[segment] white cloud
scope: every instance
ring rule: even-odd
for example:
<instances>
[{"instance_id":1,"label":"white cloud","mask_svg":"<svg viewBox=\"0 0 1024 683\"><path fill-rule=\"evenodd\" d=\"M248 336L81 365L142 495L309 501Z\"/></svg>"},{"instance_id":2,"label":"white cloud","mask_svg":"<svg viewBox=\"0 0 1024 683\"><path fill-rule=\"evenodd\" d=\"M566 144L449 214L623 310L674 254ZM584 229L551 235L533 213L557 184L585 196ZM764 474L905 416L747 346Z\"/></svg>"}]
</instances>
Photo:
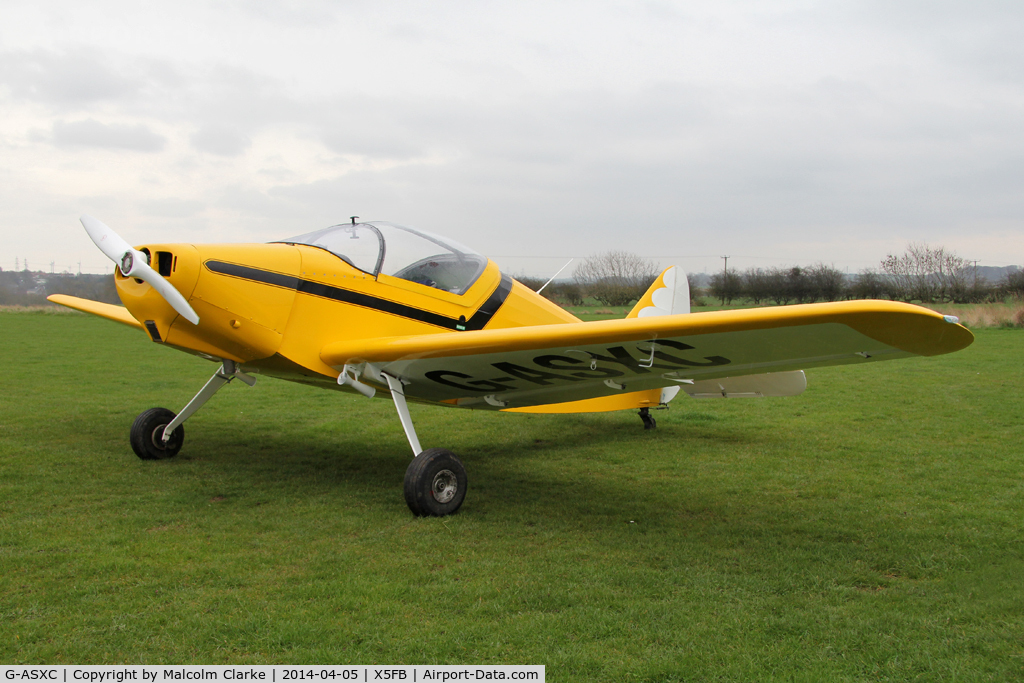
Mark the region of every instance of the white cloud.
<instances>
[{"instance_id":1,"label":"white cloud","mask_svg":"<svg viewBox=\"0 0 1024 683\"><path fill-rule=\"evenodd\" d=\"M194 133L190 139L194 149L212 154L229 157L240 155L250 147L251 141L248 136L243 133L236 127L230 125L206 124Z\"/></svg>"},{"instance_id":2,"label":"white cloud","mask_svg":"<svg viewBox=\"0 0 1024 683\"><path fill-rule=\"evenodd\" d=\"M97 4L12 2L0 31L0 223L63 238L3 242L37 261L77 259L68 244L91 248L73 218L86 209L121 229L161 231L160 239L274 239L352 216L409 222L451 236L490 254L584 255L609 248L705 258L730 253L753 264L825 261L860 269L909 241L956 244L965 257L1024 263L1016 248L1024 231L1024 141L1018 124L1024 114L1022 9L1009 3L958 4L778 2L724 3L466 3L197 2L141 4L109 0ZM0 264L20 255L0 250Z\"/></svg>"},{"instance_id":3,"label":"white cloud","mask_svg":"<svg viewBox=\"0 0 1024 683\"><path fill-rule=\"evenodd\" d=\"M93 119L86 119L77 121L58 121L53 124L52 135L53 144L59 147L90 147L147 152L157 152L163 149L167 142L166 138L154 132L144 124L105 124Z\"/></svg>"},{"instance_id":4,"label":"white cloud","mask_svg":"<svg viewBox=\"0 0 1024 683\"><path fill-rule=\"evenodd\" d=\"M100 50L92 47L83 47L64 53L40 49L28 51L11 51L0 53L0 78L14 99L26 99L49 104L59 107L74 107L107 100L121 99L138 94L142 86L141 78L120 72L107 62Z\"/></svg>"}]
</instances>

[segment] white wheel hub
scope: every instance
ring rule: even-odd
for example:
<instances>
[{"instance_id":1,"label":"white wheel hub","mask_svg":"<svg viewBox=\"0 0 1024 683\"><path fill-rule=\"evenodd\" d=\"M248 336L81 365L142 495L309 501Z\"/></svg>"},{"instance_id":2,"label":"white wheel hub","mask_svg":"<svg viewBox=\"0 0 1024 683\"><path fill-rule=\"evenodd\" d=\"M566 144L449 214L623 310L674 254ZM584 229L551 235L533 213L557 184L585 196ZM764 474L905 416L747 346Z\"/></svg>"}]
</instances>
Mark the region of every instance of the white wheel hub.
<instances>
[{"instance_id":1,"label":"white wheel hub","mask_svg":"<svg viewBox=\"0 0 1024 683\"><path fill-rule=\"evenodd\" d=\"M455 496L458 490L458 485L456 476L451 470L445 469L436 473L432 482L431 491L434 498L438 503L445 504L452 500Z\"/></svg>"}]
</instances>

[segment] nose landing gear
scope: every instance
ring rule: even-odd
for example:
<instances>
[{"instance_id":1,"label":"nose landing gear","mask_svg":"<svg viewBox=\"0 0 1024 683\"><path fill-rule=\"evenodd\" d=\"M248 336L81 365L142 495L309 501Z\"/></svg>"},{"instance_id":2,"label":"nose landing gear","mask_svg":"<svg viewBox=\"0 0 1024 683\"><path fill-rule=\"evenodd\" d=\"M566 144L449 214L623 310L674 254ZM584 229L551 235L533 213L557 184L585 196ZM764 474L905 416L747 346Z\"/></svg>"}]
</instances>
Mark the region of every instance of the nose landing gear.
<instances>
[{"instance_id":1,"label":"nose landing gear","mask_svg":"<svg viewBox=\"0 0 1024 683\"><path fill-rule=\"evenodd\" d=\"M130 443L133 450L139 458L149 460L174 457L180 450L184 440L183 422L187 419L207 401L224 385L237 378L252 387L255 383L256 379L241 371L235 361L223 360L221 366L193 399L177 414L165 408L152 408L140 414L133 423L130 433Z\"/></svg>"},{"instance_id":2,"label":"nose landing gear","mask_svg":"<svg viewBox=\"0 0 1024 683\"><path fill-rule=\"evenodd\" d=\"M183 425L179 425L171 432L167 441L163 439L165 427L173 421L176 414L165 408L152 408L140 414L134 421L130 431L130 443L133 450L140 459L149 460L167 459L176 456L183 445L184 437L184 430Z\"/></svg>"}]
</instances>

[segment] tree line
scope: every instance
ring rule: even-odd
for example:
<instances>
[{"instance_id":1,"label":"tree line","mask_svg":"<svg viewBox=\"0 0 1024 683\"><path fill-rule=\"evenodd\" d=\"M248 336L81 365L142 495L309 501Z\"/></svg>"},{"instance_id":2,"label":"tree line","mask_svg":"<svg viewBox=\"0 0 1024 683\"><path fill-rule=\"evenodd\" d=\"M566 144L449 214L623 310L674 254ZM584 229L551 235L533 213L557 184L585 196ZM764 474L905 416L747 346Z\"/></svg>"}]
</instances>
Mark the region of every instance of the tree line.
<instances>
[{"instance_id":1,"label":"tree line","mask_svg":"<svg viewBox=\"0 0 1024 683\"><path fill-rule=\"evenodd\" d=\"M109 303L119 304L113 275L89 274L54 274L35 271L0 271L0 305L13 305L30 306L47 304L46 297L52 294L64 294Z\"/></svg>"},{"instance_id":2,"label":"tree line","mask_svg":"<svg viewBox=\"0 0 1024 683\"><path fill-rule=\"evenodd\" d=\"M849 275L831 265L820 263L806 266L751 268L741 271L727 270L711 275L702 288L693 274L688 274L692 303L702 305L706 296L725 306L740 300L756 305L779 305L859 299L886 299L898 301L929 303L979 303L1005 300L1009 296L1024 297L1024 271L1018 269L1007 273L1001 281L993 283L978 275L976 264L942 247L931 247L925 244L910 244L903 254L888 254L876 268L866 269L855 275ZM607 306L627 306L640 298L661 272L658 265L629 252L613 251L587 258L577 268L571 281L552 282L540 293L561 305L582 305L588 298ZM545 283L540 278L516 278L536 291Z\"/></svg>"},{"instance_id":3,"label":"tree line","mask_svg":"<svg viewBox=\"0 0 1024 683\"><path fill-rule=\"evenodd\" d=\"M826 302L850 299L887 299L896 301L930 303L979 303L1001 301L1010 296L1024 296L1024 271L1010 271L1000 282L992 283L978 276L976 264L942 247L933 247L923 244L911 244L903 254L888 254L881 262L878 269L866 269L853 276L849 276L832 266L821 263L805 267L773 268L718 273L711 277L708 294L726 305L735 299L747 299L755 304L768 303L778 304Z\"/></svg>"}]
</instances>

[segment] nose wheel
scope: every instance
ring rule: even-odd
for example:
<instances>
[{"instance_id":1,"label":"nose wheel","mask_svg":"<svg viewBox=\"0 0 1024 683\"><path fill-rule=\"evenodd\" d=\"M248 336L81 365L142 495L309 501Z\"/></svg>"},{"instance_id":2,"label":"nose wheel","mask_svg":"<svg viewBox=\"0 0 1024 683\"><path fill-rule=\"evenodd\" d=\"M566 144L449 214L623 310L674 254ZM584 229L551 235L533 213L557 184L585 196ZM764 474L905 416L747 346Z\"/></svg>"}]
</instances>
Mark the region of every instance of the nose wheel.
<instances>
[{"instance_id":1,"label":"nose wheel","mask_svg":"<svg viewBox=\"0 0 1024 683\"><path fill-rule=\"evenodd\" d=\"M163 440L164 428L173 421L176 416L173 412L165 408L153 408L140 414L134 421L130 431L130 443L133 450L138 457L145 460L154 460L171 458L178 454L183 444L184 438L184 430L183 425L178 425L171 433L170 437L167 441Z\"/></svg>"},{"instance_id":2,"label":"nose wheel","mask_svg":"<svg viewBox=\"0 0 1024 683\"><path fill-rule=\"evenodd\" d=\"M467 489L467 478L465 468L459 459L450 451L440 448L431 448L422 452L413 459L406 472L404 484L405 500L415 516L443 516L455 513L463 502Z\"/></svg>"}]
</instances>

